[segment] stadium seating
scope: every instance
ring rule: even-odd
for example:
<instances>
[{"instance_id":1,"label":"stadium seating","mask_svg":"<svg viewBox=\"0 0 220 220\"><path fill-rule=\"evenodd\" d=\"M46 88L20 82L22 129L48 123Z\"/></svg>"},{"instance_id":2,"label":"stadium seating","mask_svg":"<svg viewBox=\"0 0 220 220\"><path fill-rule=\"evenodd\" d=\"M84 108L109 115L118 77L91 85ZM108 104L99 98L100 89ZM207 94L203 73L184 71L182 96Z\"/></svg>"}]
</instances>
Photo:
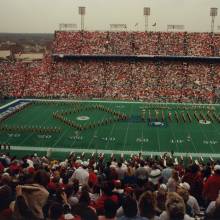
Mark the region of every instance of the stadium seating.
<instances>
[{"instance_id":1,"label":"stadium seating","mask_svg":"<svg viewBox=\"0 0 220 220\"><path fill-rule=\"evenodd\" d=\"M19 160L1 152L0 157L0 219L42 219L46 218L51 219L99 219L105 219L110 216L115 219L123 219L123 216L140 216L144 219L154 218L167 219L166 215L171 215L172 209L169 203L171 203L174 209L179 209L178 214L183 216L187 219L192 219L205 216L209 219L218 219L219 215L219 196L218 192L220 188L220 165L215 161L210 161L206 164L202 161L195 163L189 159L185 167L182 158L174 159L170 154L165 154L160 157L148 157L144 158L141 154L132 156L125 159L123 155L117 159L113 154L110 158L106 158L103 154L96 155L96 154L89 155L89 159L86 158L84 153L80 154L71 153L69 157L62 161L52 160L46 157L40 157L36 154L27 156ZM87 218L83 217L85 213ZM134 208L137 203L138 207Z\"/></svg>"},{"instance_id":2,"label":"stadium seating","mask_svg":"<svg viewBox=\"0 0 220 220\"><path fill-rule=\"evenodd\" d=\"M138 62L118 61L65 61L53 62L49 57L42 62L22 63L18 62L12 63L5 62L0 64L0 74L3 91L3 95L7 97L57 97L102 98L128 100L137 100L175 102L196 102L211 103L216 101L216 89L219 89L220 71L220 64L165 62L143 61Z\"/></svg>"},{"instance_id":3,"label":"stadium seating","mask_svg":"<svg viewBox=\"0 0 220 220\"><path fill-rule=\"evenodd\" d=\"M220 34L200 33L174 32L124 32L126 31L118 32L65 32L59 31L55 33L53 52L59 54L86 54L95 55L99 54L101 55L105 54L112 55L130 55L134 54L141 55L156 55L189 56L204 56L208 57L215 56L219 56Z\"/></svg>"}]
</instances>

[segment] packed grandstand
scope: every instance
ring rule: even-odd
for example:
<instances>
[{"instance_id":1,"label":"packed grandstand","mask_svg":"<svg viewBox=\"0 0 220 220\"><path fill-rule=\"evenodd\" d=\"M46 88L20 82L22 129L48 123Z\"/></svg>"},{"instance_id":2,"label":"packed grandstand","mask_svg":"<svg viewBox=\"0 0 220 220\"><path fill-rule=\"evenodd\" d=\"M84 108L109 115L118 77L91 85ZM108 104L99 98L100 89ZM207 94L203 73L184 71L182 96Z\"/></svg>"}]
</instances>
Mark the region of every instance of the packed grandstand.
<instances>
[{"instance_id":1,"label":"packed grandstand","mask_svg":"<svg viewBox=\"0 0 220 220\"><path fill-rule=\"evenodd\" d=\"M199 161L195 164L192 160L176 162L171 155L166 154L159 157L142 157L142 155L135 155L130 158L106 158L102 155L94 155L87 159L82 154L79 158L73 153L65 161L59 161L35 155L23 157L21 160L1 152L0 161L0 219L74 219L91 220L95 219L104 220L117 219L121 220L130 219L147 220L186 219L220 219L220 162L211 160L209 162ZM92 32L86 31L68 32L61 31L55 33L52 49L46 53L42 61L27 62L7 60L0 61L0 75L1 97L21 98L26 97L66 98L83 99L94 98L120 100L137 100L155 102L180 102L203 103L215 103L219 101L220 78L220 65L216 60L220 55L220 34L176 32Z\"/></svg>"},{"instance_id":2,"label":"packed grandstand","mask_svg":"<svg viewBox=\"0 0 220 220\"><path fill-rule=\"evenodd\" d=\"M220 40L220 34L198 33L169 33L163 32L159 33L131 32L83 32L56 32L54 41L52 51L47 53L41 62L16 62L4 61L0 63L0 75L2 92L4 97L56 97L93 98L118 99L175 102L197 102L214 103L218 98L220 75L220 65L213 61L193 60L199 56L201 59L205 57L215 58L219 56ZM166 60L165 58L170 55L181 59L171 60ZM159 55L160 57L156 59L144 55ZM109 55L107 57L98 58L94 55ZM95 56L85 59L85 55L93 55ZM73 58L79 57L77 60L71 60L67 55ZM132 55L143 55L141 60L139 56L132 57ZM189 58L181 60L183 56Z\"/></svg>"}]
</instances>

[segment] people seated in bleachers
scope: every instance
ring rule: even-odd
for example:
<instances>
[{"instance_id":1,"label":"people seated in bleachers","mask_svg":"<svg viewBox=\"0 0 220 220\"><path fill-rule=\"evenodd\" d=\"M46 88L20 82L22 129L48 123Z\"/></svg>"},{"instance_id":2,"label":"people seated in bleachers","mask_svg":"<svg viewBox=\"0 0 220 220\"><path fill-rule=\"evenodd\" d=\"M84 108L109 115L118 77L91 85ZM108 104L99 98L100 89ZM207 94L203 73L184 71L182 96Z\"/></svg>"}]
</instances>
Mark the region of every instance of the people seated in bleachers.
<instances>
[{"instance_id":1,"label":"people seated in bleachers","mask_svg":"<svg viewBox=\"0 0 220 220\"><path fill-rule=\"evenodd\" d=\"M141 159L138 155L128 159L118 160L97 157L95 160L91 158L88 160L93 160L93 163L88 162L87 158L82 159L76 163L75 158L71 156L63 161L58 161L44 157L38 157L37 155L27 156L21 159L17 159L8 155L1 153L0 160L3 167L0 174L0 215L1 219L42 219L46 218L51 219L82 219L83 216L89 216L97 219L99 215L101 220L110 218L117 219L125 219L129 217L136 219L170 219L178 216L178 219L191 219L196 216L201 216L200 208L195 198L192 200L189 190L194 185L193 181L189 184L183 181L183 177L187 179L184 165L182 165L183 172L178 174L180 178L175 191L167 194L167 188L161 179L157 185L152 185L151 180L147 178L141 182L124 183L124 179L115 175L114 179L110 178L111 172L106 172L107 160L111 170L116 170L125 164L129 166L135 163L134 170L138 169L138 165L143 162L148 165L149 169L162 171L166 169L166 165L162 165L157 157ZM79 181L75 179L73 174L77 171L77 167L82 163L86 171L90 170L91 165L95 171L94 173L97 177L97 182L93 185L88 184L79 186ZM211 216L217 219L219 207L219 194L216 199L206 204L208 207L206 211L207 218ZM216 171L217 163L212 162L211 167L212 171ZM201 172L206 165L203 162L198 168ZM219 182L211 187L216 190L220 187ZM173 169L178 172L176 165ZM103 169L99 169L101 162ZM118 181L122 184L118 188ZM82 214L82 210L89 211ZM204 177L202 184L206 181ZM126 172L130 172L128 168ZM206 200L206 197L201 198Z\"/></svg>"}]
</instances>

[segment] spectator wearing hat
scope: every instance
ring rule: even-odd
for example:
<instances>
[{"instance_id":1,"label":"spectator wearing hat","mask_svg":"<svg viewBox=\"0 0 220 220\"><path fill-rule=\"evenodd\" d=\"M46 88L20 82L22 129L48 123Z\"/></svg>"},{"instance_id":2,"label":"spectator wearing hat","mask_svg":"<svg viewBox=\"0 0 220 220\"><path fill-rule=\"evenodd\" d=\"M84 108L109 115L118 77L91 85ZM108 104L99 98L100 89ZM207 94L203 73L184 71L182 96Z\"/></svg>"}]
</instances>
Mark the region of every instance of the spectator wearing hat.
<instances>
[{"instance_id":1,"label":"spectator wearing hat","mask_svg":"<svg viewBox=\"0 0 220 220\"><path fill-rule=\"evenodd\" d=\"M194 214L192 210L191 205L190 207L187 203L189 198L189 194L188 190L187 190L183 188L179 188L178 187L177 192L183 199L185 204L186 211L186 215L187 214L192 217L194 216Z\"/></svg>"},{"instance_id":2,"label":"spectator wearing hat","mask_svg":"<svg viewBox=\"0 0 220 220\"><path fill-rule=\"evenodd\" d=\"M192 209L193 215L199 215L200 213L200 207L196 198L189 194L189 197L187 203ZM188 183L184 182L185 183L180 183L179 187L183 188L189 192L190 192L190 185Z\"/></svg>"},{"instance_id":3,"label":"spectator wearing hat","mask_svg":"<svg viewBox=\"0 0 220 220\"><path fill-rule=\"evenodd\" d=\"M220 188L220 165L218 164L214 166L214 174L208 178L204 185L204 189L203 194L205 199L208 205L211 201L215 201L219 194Z\"/></svg>"},{"instance_id":4,"label":"spectator wearing hat","mask_svg":"<svg viewBox=\"0 0 220 220\"><path fill-rule=\"evenodd\" d=\"M161 173L160 169L159 169L154 165L152 168L152 169L149 175L149 181L153 184L153 188L157 189L159 182L161 178Z\"/></svg>"}]
</instances>

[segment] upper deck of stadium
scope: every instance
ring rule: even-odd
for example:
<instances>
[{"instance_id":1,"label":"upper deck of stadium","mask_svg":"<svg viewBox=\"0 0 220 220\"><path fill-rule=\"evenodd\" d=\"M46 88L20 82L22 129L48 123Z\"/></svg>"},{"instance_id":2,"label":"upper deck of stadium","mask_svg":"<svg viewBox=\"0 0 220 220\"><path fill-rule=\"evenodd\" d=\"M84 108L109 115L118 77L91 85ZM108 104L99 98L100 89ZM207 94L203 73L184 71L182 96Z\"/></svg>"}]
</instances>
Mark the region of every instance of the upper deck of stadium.
<instances>
[{"instance_id":1,"label":"upper deck of stadium","mask_svg":"<svg viewBox=\"0 0 220 220\"><path fill-rule=\"evenodd\" d=\"M127 56L136 55L145 55L174 56L213 57L220 57L220 33L209 33L205 32L203 33L181 32L140 32L118 31L56 31L54 39L52 53L59 55L61 54L66 55L129 55Z\"/></svg>"}]
</instances>

